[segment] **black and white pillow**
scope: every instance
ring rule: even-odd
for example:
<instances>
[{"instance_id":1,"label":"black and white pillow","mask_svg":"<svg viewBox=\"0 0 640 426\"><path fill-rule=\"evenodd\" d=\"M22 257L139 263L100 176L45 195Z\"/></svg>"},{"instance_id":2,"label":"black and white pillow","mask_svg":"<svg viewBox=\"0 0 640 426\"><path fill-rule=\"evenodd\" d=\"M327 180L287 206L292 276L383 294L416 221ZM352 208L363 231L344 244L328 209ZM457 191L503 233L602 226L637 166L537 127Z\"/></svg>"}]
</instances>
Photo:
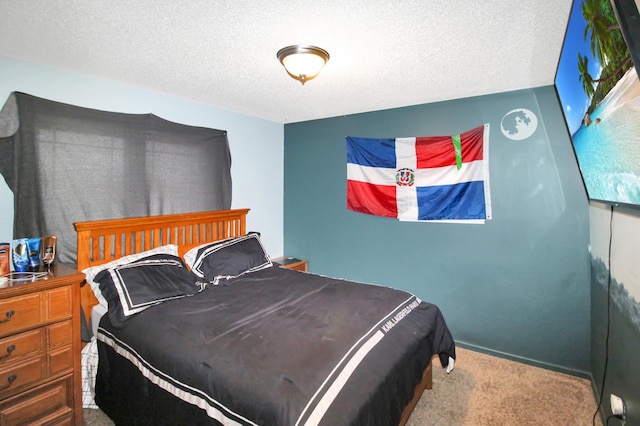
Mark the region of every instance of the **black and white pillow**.
<instances>
[{"instance_id":1,"label":"black and white pillow","mask_svg":"<svg viewBox=\"0 0 640 426\"><path fill-rule=\"evenodd\" d=\"M86 280L89 284L94 294L100 305L101 305L108 309L108 304L105 298L100 291L99 283L95 281L95 277L102 271L131 263L137 260L156 254L167 254L177 256L179 253L177 245L172 244L168 244L138 253L127 255L103 264L87 268L82 271L86 275Z\"/></svg>"},{"instance_id":2,"label":"black and white pillow","mask_svg":"<svg viewBox=\"0 0 640 426\"><path fill-rule=\"evenodd\" d=\"M263 246L257 234L250 234L245 236L218 241L201 245L190 250L184 255L185 262L190 266L192 273L204 281L216 284L222 279L228 279L272 266L272 263Z\"/></svg>"},{"instance_id":3,"label":"black and white pillow","mask_svg":"<svg viewBox=\"0 0 640 426\"><path fill-rule=\"evenodd\" d=\"M185 297L197 293L199 289L195 284L195 278L190 272L180 257L167 254L156 254L139 259L133 262L106 269L97 274L94 279L99 285L101 292L108 304L108 312L109 318L114 327L122 328L126 320L133 315L153 306L169 300Z\"/></svg>"}]
</instances>

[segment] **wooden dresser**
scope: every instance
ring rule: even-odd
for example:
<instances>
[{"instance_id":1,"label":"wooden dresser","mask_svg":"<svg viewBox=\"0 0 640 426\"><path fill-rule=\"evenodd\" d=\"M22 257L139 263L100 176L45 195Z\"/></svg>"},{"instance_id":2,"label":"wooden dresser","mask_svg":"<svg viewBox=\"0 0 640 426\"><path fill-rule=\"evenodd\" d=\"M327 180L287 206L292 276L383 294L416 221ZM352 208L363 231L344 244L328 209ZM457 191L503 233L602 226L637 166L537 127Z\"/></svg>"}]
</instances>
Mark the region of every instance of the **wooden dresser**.
<instances>
[{"instance_id":1,"label":"wooden dresser","mask_svg":"<svg viewBox=\"0 0 640 426\"><path fill-rule=\"evenodd\" d=\"M10 281L8 287L0 288L0 426L11 425L82 425L81 371L80 362L80 286L85 276L64 264L56 264L43 278L18 281Z\"/></svg>"}]
</instances>

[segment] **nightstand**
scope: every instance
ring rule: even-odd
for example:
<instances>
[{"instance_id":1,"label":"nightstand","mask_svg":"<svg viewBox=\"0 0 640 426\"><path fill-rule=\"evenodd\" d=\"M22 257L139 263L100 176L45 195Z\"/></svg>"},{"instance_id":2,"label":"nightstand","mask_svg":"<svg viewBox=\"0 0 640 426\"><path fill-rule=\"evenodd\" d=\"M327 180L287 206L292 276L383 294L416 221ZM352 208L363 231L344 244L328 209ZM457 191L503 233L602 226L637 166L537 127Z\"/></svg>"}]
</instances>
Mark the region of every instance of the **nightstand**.
<instances>
[{"instance_id":1,"label":"nightstand","mask_svg":"<svg viewBox=\"0 0 640 426\"><path fill-rule=\"evenodd\" d=\"M271 259L273 263L285 268L290 269L307 272L308 262L307 260L303 260L291 257L278 257L280 258Z\"/></svg>"},{"instance_id":2,"label":"nightstand","mask_svg":"<svg viewBox=\"0 0 640 426\"><path fill-rule=\"evenodd\" d=\"M39 276L23 274L24 279L10 281L7 287L0 288L0 423L9 425L20 424L83 425L82 415L80 353L80 285L85 276L72 268L62 264L57 264L49 271L36 272Z\"/></svg>"}]
</instances>

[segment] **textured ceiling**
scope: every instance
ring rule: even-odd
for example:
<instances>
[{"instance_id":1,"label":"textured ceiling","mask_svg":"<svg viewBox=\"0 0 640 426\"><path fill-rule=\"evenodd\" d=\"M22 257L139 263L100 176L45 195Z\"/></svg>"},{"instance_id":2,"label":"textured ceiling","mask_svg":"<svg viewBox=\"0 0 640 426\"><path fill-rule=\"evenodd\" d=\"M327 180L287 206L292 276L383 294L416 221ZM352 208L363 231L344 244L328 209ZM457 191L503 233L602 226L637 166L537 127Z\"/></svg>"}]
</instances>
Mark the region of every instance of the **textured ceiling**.
<instances>
[{"instance_id":1,"label":"textured ceiling","mask_svg":"<svg viewBox=\"0 0 640 426\"><path fill-rule=\"evenodd\" d=\"M287 123L508 91L552 84L572 0L525 0L514 2L502 0L418 0L371 1L365 0L292 1L280 0L233 1L197 0L0 0L0 54L30 62L101 77L281 123ZM278 49L293 44L313 44L328 50L332 58L317 78L303 86L288 76L275 57Z\"/></svg>"}]
</instances>

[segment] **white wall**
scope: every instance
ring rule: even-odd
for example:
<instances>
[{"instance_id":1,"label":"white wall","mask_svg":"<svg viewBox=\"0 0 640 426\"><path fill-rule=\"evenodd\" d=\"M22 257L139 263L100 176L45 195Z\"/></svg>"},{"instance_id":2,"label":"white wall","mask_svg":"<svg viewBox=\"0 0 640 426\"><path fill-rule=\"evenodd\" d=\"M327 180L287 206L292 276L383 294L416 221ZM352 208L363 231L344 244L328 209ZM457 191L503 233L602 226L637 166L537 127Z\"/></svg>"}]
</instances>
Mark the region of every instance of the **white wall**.
<instances>
[{"instance_id":1,"label":"white wall","mask_svg":"<svg viewBox=\"0 0 640 426\"><path fill-rule=\"evenodd\" d=\"M126 113L151 113L167 120L192 125L227 130L232 159L232 208L251 208L247 221L248 230L261 231L263 242L272 258L283 254L283 148L284 128L282 124L259 119L171 96L134 87L111 81L20 61L0 55L0 108L12 92L16 91L51 100L101 110ZM10 241L13 237L13 196L4 179L0 179L0 241Z\"/></svg>"}]
</instances>

